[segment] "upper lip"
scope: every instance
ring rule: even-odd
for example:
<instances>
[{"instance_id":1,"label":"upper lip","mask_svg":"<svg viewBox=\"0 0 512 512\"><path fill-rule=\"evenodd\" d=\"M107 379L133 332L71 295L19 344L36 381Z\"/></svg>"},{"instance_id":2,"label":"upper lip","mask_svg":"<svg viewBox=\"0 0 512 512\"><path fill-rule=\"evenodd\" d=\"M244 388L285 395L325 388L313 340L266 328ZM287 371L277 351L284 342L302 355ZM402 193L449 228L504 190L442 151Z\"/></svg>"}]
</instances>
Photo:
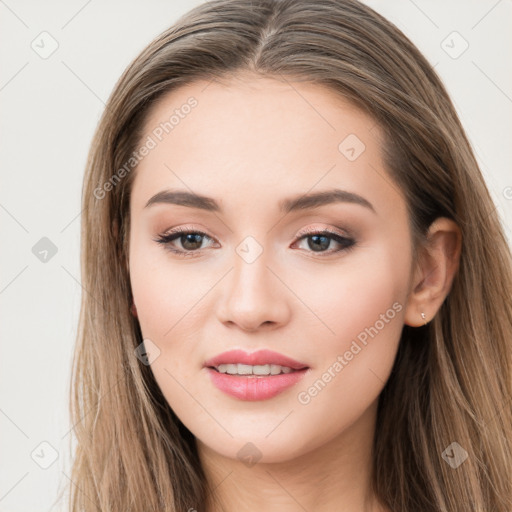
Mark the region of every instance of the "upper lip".
<instances>
[{"instance_id":1,"label":"upper lip","mask_svg":"<svg viewBox=\"0 0 512 512\"><path fill-rule=\"evenodd\" d=\"M233 350L224 352L206 361L204 365L206 367L216 367L222 364L235 364L239 363L253 366L258 365L273 364L292 368L293 369L298 370L309 367L306 364L299 362L284 355L270 350L260 350L252 353L248 353L242 350Z\"/></svg>"}]
</instances>

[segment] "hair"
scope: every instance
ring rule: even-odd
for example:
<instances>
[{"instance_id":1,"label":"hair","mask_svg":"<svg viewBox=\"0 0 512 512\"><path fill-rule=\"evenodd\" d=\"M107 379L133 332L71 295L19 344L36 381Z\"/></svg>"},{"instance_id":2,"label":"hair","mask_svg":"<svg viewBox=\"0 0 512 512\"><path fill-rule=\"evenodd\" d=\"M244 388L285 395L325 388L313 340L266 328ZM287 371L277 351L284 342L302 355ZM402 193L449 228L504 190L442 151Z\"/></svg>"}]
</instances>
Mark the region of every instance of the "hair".
<instances>
[{"instance_id":1,"label":"hair","mask_svg":"<svg viewBox=\"0 0 512 512\"><path fill-rule=\"evenodd\" d=\"M212 491L201 466L193 434L181 422L166 401L149 368L138 360L133 351L143 340L138 320L129 313L132 300L128 262L130 218L130 193L137 166L99 195L97 188L109 182L139 146L149 111L164 94L199 80L222 80L245 72L264 77L317 84L335 92L372 117L382 130L386 170L406 198L414 249L423 246L430 224L439 216L454 219L462 233L461 259L448 295L430 323L416 328L404 325L392 372L380 396L372 454L372 489L379 500L393 511L508 512L512 511L512 343L512 257L500 221L469 142L442 81L412 42L392 23L357 0L212 0L192 9L146 47L126 69L114 87L92 141L85 172L82 196L81 250L82 298L69 402L76 445L71 474L70 511L164 511L204 510ZM455 441L468 453L467 459L455 469L444 461L443 452Z\"/></svg>"}]
</instances>

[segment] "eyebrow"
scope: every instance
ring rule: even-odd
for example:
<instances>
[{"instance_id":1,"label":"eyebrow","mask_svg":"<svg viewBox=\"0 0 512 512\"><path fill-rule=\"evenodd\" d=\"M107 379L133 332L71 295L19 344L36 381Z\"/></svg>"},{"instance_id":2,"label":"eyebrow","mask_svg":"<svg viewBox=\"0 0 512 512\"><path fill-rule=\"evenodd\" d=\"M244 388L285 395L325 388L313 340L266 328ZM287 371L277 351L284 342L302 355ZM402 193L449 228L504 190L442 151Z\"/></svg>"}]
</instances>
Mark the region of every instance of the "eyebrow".
<instances>
[{"instance_id":1,"label":"eyebrow","mask_svg":"<svg viewBox=\"0 0 512 512\"><path fill-rule=\"evenodd\" d=\"M376 213L372 204L366 199L355 193L339 189L332 189L324 191L306 194L286 199L279 202L279 210L284 213L289 213L294 211L317 208L325 205L337 203L348 203L360 205ZM222 209L217 201L213 198L183 190L163 190L151 197L145 206L145 208L155 204L172 204L221 213Z\"/></svg>"}]
</instances>

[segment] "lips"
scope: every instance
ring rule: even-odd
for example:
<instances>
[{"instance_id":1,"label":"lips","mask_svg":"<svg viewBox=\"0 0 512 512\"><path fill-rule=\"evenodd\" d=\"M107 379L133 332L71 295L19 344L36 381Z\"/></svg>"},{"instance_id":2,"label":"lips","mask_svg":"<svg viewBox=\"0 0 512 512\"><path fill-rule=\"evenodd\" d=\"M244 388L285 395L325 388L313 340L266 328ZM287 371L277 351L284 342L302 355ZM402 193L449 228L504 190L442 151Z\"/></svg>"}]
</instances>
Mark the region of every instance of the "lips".
<instances>
[{"instance_id":1,"label":"lips","mask_svg":"<svg viewBox=\"0 0 512 512\"><path fill-rule=\"evenodd\" d=\"M266 400L272 398L297 384L311 369L303 363L273 351L265 350L249 353L242 350L232 350L220 354L206 361L204 367L213 385L226 394L239 400L254 401ZM268 374L269 370L275 370L281 368L281 374ZM235 374L230 374L228 364L233 371L236 366L239 373ZM251 368L256 371L257 375L245 373ZM225 374L226 368L229 373Z\"/></svg>"},{"instance_id":2,"label":"lips","mask_svg":"<svg viewBox=\"0 0 512 512\"><path fill-rule=\"evenodd\" d=\"M273 351L269 350L260 350L252 353L248 353L242 350L232 350L220 354L208 360L204 364L205 367L214 368L222 364L237 364L239 363L252 366L272 364L291 368L294 370L299 370L308 368L308 365Z\"/></svg>"}]
</instances>

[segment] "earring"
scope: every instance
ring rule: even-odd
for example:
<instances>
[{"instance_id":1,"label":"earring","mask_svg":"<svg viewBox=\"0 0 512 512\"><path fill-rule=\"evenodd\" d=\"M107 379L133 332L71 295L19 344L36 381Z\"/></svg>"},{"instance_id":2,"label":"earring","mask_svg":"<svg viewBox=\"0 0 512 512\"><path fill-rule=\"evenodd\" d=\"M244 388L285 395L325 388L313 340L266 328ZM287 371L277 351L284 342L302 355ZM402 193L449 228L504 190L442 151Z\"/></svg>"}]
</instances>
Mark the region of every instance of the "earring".
<instances>
[{"instance_id":1,"label":"earring","mask_svg":"<svg viewBox=\"0 0 512 512\"><path fill-rule=\"evenodd\" d=\"M136 307L133 301L132 304L130 308L131 314L135 317L137 318L138 314L137 316L137 313Z\"/></svg>"},{"instance_id":2,"label":"earring","mask_svg":"<svg viewBox=\"0 0 512 512\"><path fill-rule=\"evenodd\" d=\"M426 316L424 312L421 312L421 316L424 321L426 318ZM427 325L427 321L426 322L425 320L424 325Z\"/></svg>"}]
</instances>

